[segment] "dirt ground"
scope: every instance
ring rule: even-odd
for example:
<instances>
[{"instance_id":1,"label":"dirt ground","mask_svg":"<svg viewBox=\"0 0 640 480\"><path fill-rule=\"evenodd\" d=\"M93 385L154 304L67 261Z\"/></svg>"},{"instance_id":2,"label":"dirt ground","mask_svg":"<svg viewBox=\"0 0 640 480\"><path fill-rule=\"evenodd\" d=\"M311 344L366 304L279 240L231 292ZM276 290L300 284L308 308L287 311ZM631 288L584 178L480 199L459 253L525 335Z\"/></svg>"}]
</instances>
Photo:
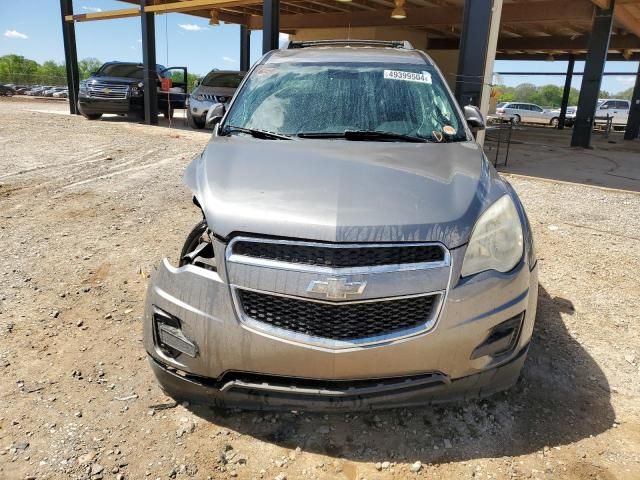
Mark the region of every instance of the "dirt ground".
<instances>
[{"instance_id":1,"label":"dirt ground","mask_svg":"<svg viewBox=\"0 0 640 480\"><path fill-rule=\"evenodd\" d=\"M148 275L165 255L175 259L187 232L199 218L181 178L182 171L208 140L209 134L182 129L152 128L110 117L97 123L64 114L61 104L0 100L0 479L165 479L169 478L344 479L466 478L495 479L640 479L640 198L638 194L522 177L509 177L526 205L535 233L540 264L540 301L533 343L521 382L510 391L487 400L443 407L394 410L372 414L333 414L228 412L190 405L173 405L158 387L149 368L141 341L143 304ZM531 155L544 155L537 147L515 146L515 150L529 148ZM564 148L567 159L579 153Z\"/></svg>"}]
</instances>

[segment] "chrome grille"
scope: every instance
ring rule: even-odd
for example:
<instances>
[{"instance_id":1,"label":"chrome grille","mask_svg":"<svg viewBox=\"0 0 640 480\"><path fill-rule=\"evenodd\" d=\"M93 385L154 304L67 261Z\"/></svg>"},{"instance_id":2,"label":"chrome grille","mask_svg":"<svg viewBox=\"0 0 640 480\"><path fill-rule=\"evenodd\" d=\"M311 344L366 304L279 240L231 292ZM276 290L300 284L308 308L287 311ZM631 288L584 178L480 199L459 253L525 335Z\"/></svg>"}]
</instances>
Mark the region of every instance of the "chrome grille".
<instances>
[{"instance_id":1,"label":"chrome grille","mask_svg":"<svg viewBox=\"0 0 640 480\"><path fill-rule=\"evenodd\" d=\"M206 94L202 93L200 94L194 95L195 99L201 101L208 101L216 103L226 103L229 99L229 97L225 96L219 96L212 94Z\"/></svg>"},{"instance_id":2,"label":"chrome grille","mask_svg":"<svg viewBox=\"0 0 640 480\"><path fill-rule=\"evenodd\" d=\"M335 349L346 349L358 345L369 345L419 334L430 330L435 325L450 282L451 268L451 254L443 244L431 242L370 243L337 243L237 236L227 245L225 253L228 281L231 287L234 305L240 321L247 327L292 341Z\"/></svg>"},{"instance_id":3,"label":"chrome grille","mask_svg":"<svg viewBox=\"0 0 640 480\"><path fill-rule=\"evenodd\" d=\"M101 82L95 82L87 84L88 95L95 98L116 99L124 99L128 98L129 86L125 85L112 84Z\"/></svg>"},{"instance_id":4,"label":"chrome grille","mask_svg":"<svg viewBox=\"0 0 640 480\"><path fill-rule=\"evenodd\" d=\"M386 299L378 301L332 304L270 294L247 290L239 290L238 295L243 313L250 319L281 329L318 338L347 341L382 336L422 326L430 320L436 310L438 295L427 295L397 299Z\"/></svg>"}]
</instances>

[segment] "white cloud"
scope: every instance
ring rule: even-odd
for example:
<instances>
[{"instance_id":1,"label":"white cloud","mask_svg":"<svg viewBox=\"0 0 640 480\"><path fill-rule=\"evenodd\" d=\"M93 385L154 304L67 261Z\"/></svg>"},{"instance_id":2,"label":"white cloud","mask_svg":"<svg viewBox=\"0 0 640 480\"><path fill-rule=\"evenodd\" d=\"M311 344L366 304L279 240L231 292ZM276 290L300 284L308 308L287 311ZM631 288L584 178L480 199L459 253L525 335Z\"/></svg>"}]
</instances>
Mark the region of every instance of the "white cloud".
<instances>
[{"instance_id":1,"label":"white cloud","mask_svg":"<svg viewBox=\"0 0 640 480\"><path fill-rule=\"evenodd\" d=\"M101 8L95 7L82 6L82 9L89 12L96 13L104 11Z\"/></svg>"},{"instance_id":2,"label":"white cloud","mask_svg":"<svg viewBox=\"0 0 640 480\"><path fill-rule=\"evenodd\" d=\"M184 30L189 31L198 31L205 30L205 28L195 24L179 24L178 26Z\"/></svg>"},{"instance_id":3,"label":"white cloud","mask_svg":"<svg viewBox=\"0 0 640 480\"><path fill-rule=\"evenodd\" d=\"M630 75L628 76L617 76L616 75L615 80L626 85L630 86L635 84L635 75Z\"/></svg>"},{"instance_id":4,"label":"white cloud","mask_svg":"<svg viewBox=\"0 0 640 480\"><path fill-rule=\"evenodd\" d=\"M7 30L4 32L4 36L8 38L24 39L28 39L29 38L26 34L19 32L15 30Z\"/></svg>"},{"instance_id":5,"label":"white cloud","mask_svg":"<svg viewBox=\"0 0 640 480\"><path fill-rule=\"evenodd\" d=\"M226 56L224 56L223 55L222 60L229 63L237 63L237 60L233 58Z\"/></svg>"}]
</instances>

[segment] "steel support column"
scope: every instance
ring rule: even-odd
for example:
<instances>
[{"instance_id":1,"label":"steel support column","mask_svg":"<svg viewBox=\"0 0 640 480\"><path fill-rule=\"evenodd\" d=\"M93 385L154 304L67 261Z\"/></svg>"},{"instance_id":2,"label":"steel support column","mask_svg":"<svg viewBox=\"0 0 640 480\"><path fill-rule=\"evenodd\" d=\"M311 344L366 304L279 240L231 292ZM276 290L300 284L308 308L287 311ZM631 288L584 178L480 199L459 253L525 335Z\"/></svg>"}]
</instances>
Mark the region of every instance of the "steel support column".
<instances>
[{"instance_id":1,"label":"steel support column","mask_svg":"<svg viewBox=\"0 0 640 480\"><path fill-rule=\"evenodd\" d=\"M264 0L263 5L263 54L278 48L279 36L279 30L280 0Z\"/></svg>"},{"instance_id":2,"label":"steel support column","mask_svg":"<svg viewBox=\"0 0 640 480\"><path fill-rule=\"evenodd\" d=\"M626 140L635 140L640 135L640 63L631 101L631 106L628 120L625 131L624 138Z\"/></svg>"},{"instance_id":3,"label":"steel support column","mask_svg":"<svg viewBox=\"0 0 640 480\"><path fill-rule=\"evenodd\" d=\"M573 76L575 64L575 58L572 54L569 59L564 88L559 119L558 128L560 130L564 129L566 120L566 111L567 111Z\"/></svg>"},{"instance_id":4,"label":"steel support column","mask_svg":"<svg viewBox=\"0 0 640 480\"><path fill-rule=\"evenodd\" d=\"M143 75L144 89L144 120L146 124L154 125L158 125L157 71L156 60L155 31L155 19L153 13L141 13L143 65L144 71ZM146 5L146 0L140 0L140 5L142 11Z\"/></svg>"},{"instance_id":5,"label":"steel support column","mask_svg":"<svg viewBox=\"0 0 640 480\"><path fill-rule=\"evenodd\" d=\"M77 55L75 33L75 25L73 21L66 21L64 16L73 15L73 5L72 0L60 0L61 15L62 21L62 28L65 56L65 61L68 89L68 95L69 109L71 114L79 114L77 103L78 99L79 81L80 82Z\"/></svg>"},{"instance_id":6,"label":"steel support column","mask_svg":"<svg viewBox=\"0 0 640 480\"><path fill-rule=\"evenodd\" d=\"M244 25L240 25L240 71L248 71L250 66L250 39L251 31L248 27Z\"/></svg>"},{"instance_id":7,"label":"steel support column","mask_svg":"<svg viewBox=\"0 0 640 480\"><path fill-rule=\"evenodd\" d=\"M614 16L615 0L611 0L608 10L595 7L596 11L588 44L588 50L581 87L575 122L572 135L571 146L576 147L590 148L595 113L608 51Z\"/></svg>"},{"instance_id":8,"label":"steel support column","mask_svg":"<svg viewBox=\"0 0 640 480\"><path fill-rule=\"evenodd\" d=\"M464 12L460 44L460 48L455 92L456 98L461 106L472 105L480 107L485 75L485 69L491 24L493 0L465 0Z\"/></svg>"}]
</instances>

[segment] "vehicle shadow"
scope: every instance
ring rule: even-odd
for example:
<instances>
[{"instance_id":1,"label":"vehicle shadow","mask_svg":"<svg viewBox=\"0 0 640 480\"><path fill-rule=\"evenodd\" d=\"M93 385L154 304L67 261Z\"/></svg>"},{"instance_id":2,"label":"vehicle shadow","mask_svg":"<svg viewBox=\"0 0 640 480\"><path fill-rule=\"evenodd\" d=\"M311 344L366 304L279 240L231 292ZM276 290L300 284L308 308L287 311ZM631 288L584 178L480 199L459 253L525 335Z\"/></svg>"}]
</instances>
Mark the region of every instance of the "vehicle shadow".
<instances>
[{"instance_id":1,"label":"vehicle shadow","mask_svg":"<svg viewBox=\"0 0 640 480\"><path fill-rule=\"evenodd\" d=\"M611 404L608 382L597 364L567 330L560 314L572 315L574 311L571 301L550 295L541 286L534 337L521 380L512 390L483 400L451 405L348 414L269 413L229 411L194 405L190 407L195 414L210 422L266 442L293 449L300 446L303 450L348 460L371 462L420 460L424 463L462 461L478 458L524 455L550 447L565 445L600 433L612 427L615 417Z\"/></svg>"}]
</instances>

